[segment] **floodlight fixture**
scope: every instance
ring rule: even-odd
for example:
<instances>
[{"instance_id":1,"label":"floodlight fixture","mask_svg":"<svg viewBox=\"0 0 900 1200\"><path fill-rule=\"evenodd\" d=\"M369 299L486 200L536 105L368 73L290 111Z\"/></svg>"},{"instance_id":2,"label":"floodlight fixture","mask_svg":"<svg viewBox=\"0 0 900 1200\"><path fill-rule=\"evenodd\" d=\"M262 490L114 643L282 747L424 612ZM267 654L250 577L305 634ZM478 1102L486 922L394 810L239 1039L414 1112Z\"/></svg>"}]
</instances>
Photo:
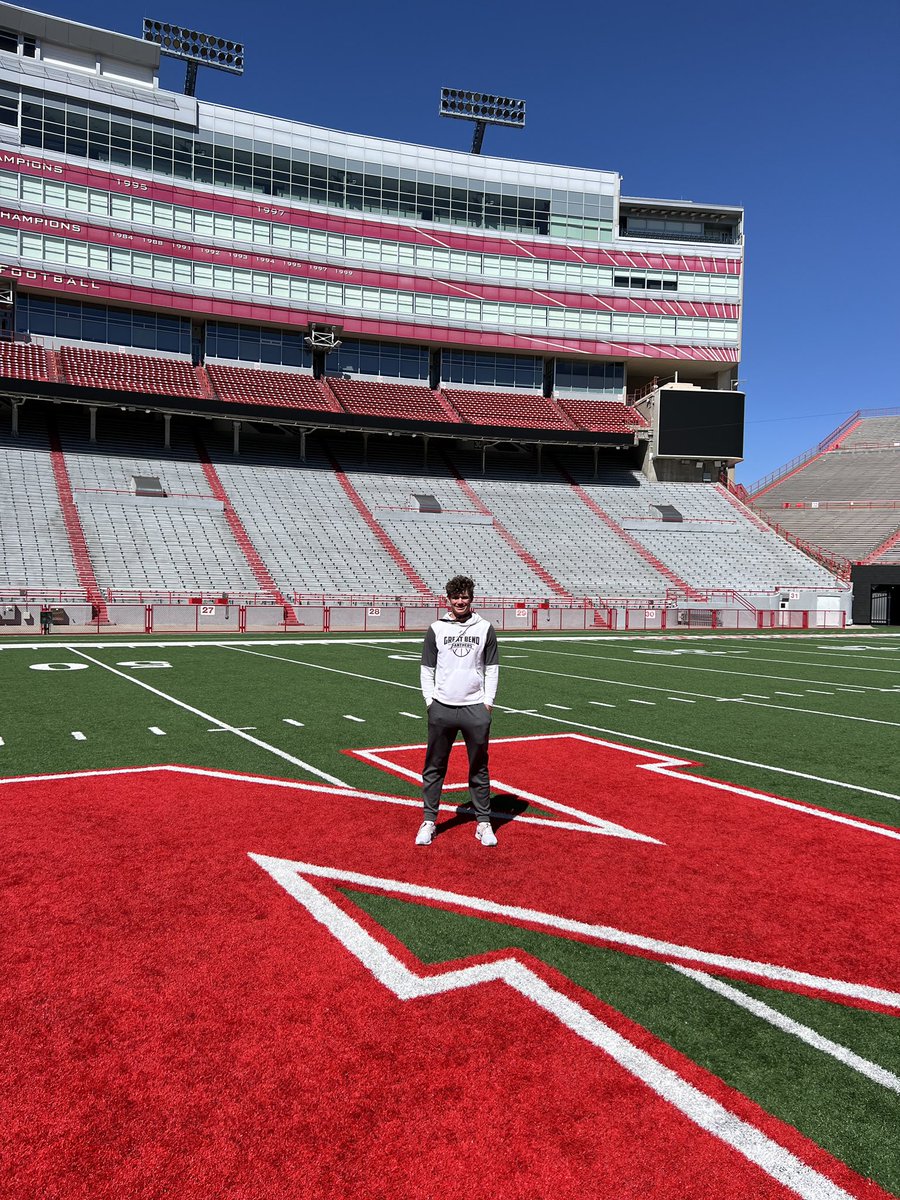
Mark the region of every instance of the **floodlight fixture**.
<instances>
[{"instance_id":1,"label":"floodlight fixture","mask_svg":"<svg viewBox=\"0 0 900 1200\"><path fill-rule=\"evenodd\" d=\"M441 116L473 121L475 126L471 153L480 153L487 124L501 125L522 129L525 124L525 101L486 93L447 88L441 88L439 111Z\"/></svg>"},{"instance_id":2,"label":"floodlight fixture","mask_svg":"<svg viewBox=\"0 0 900 1200\"><path fill-rule=\"evenodd\" d=\"M307 334L304 339L305 344L313 351L323 351L327 354L341 347L340 335L343 328L339 325L316 323L310 323Z\"/></svg>"},{"instance_id":3,"label":"floodlight fixture","mask_svg":"<svg viewBox=\"0 0 900 1200\"><path fill-rule=\"evenodd\" d=\"M208 66L239 75L244 71L244 47L242 43L168 23L143 18L143 40L159 45L162 54L186 62L184 94L190 96L195 94L197 70L198 65Z\"/></svg>"}]
</instances>

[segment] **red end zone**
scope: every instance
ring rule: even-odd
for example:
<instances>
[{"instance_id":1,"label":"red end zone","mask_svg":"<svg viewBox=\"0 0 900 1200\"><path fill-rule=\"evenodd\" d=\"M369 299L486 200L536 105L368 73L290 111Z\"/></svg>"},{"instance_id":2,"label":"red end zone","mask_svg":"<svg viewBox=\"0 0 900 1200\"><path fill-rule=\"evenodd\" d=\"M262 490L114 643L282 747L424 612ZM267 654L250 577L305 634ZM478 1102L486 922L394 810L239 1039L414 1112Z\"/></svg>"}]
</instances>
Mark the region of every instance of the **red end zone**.
<instances>
[{"instance_id":1,"label":"red end zone","mask_svg":"<svg viewBox=\"0 0 900 1200\"><path fill-rule=\"evenodd\" d=\"M449 1200L603 1195L625 1200L779 1199L799 1194L710 1134L535 1005L498 982L408 1001L398 1000L337 937L248 857L255 853L490 896L588 915L605 909L617 889L603 875L634 842L512 822L495 853L478 847L467 826L449 831L426 852L411 845L418 814L385 798L197 771L159 770L16 782L0 785L3 837L2 1054L4 1175L10 1195L71 1200L137 1200L169 1194L183 1200L427 1199L438 1191ZM782 1129L719 1085L718 1096L855 1196L883 1195L791 1131ZM656 1051L671 1070L703 1075L657 1043ZM655 786L653 776L628 764L632 789ZM865 954L839 966L861 971ZM672 818L669 833L692 826Z\"/></svg>"}]
</instances>

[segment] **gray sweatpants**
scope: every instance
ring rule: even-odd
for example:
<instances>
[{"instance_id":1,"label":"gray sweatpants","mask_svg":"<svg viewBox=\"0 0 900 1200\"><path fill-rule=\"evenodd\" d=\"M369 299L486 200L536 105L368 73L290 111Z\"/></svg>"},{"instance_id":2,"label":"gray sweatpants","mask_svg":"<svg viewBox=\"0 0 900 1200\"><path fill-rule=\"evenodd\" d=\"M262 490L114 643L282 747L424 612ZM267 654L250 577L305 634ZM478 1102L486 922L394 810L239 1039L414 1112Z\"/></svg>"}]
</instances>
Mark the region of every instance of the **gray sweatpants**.
<instances>
[{"instance_id":1,"label":"gray sweatpants","mask_svg":"<svg viewBox=\"0 0 900 1200\"><path fill-rule=\"evenodd\" d=\"M469 759L469 787L471 800L479 820L488 820L490 811L490 786L488 766L488 750L491 721L491 715L483 703L461 706L449 706L433 700L428 710L428 740L423 777L424 819L433 821L437 820L438 808L451 750L458 733L462 733Z\"/></svg>"}]
</instances>

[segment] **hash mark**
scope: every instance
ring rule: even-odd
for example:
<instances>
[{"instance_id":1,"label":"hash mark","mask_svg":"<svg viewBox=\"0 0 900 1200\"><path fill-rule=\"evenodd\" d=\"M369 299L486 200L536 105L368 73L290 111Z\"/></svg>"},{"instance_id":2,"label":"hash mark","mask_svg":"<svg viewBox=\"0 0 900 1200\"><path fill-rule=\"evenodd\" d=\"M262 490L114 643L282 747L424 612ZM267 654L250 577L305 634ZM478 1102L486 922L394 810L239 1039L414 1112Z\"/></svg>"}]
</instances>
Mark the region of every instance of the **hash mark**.
<instances>
[{"instance_id":1,"label":"hash mark","mask_svg":"<svg viewBox=\"0 0 900 1200\"><path fill-rule=\"evenodd\" d=\"M422 719L421 714L413 713L401 710L399 714L412 719Z\"/></svg>"},{"instance_id":2,"label":"hash mark","mask_svg":"<svg viewBox=\"0 0 900 1200\"><path fill-rule=\"evenodd\" d=\"M155 735L160 736L165 736L165 731L158 727L154 726L152 727L148 727L150 732Z\"/></svg>"},{"instance_id":3,"label":"hash mark","mask_svg":"<svg viewBox=\"0 0 900 1200\"><path fill-rule=\"evenodd\" d=\"M601 702L592 700L588 703L597 706L613 708L616 706L614 704L605 702Z\"/></svg>"},{"instance_id":4,"label":"hash mark","mask_svg":"<svg viewBox=\"0 0 900 1200\"><path fill-rule=\"evenodd\" d=\"M656 702L654 702L638 699L629 699L629 702L639 704L646 705L655 706Z\"/></svg>"},{"instance_id":5,"label":"hash mark","mask_svg":"<svg viewBox=\"0 0 900 1200\"><path fill-rule=\"evenodd\" d=\"M557 704L550 703L546 703L544 707L565 711L571 711L571 707Z\"/></svg>"},{"instance_id":6,"label":"hash mark","mask_svg":"<svg viewBox=\"0 0 900 1200\"><path fill-rule=\"evenodd\" d=\"M696 701L692 699L688 699L680 697L673 697L671 696L667 699L674 701L685 703L696 703Z\"/></svg>"},{"instance_id":7,"label":"hash mark","mask_svg":"<svg viewBox=\"0 0 900 1200\"><path fill-rule=\"evenodd\" d=\"M777 695L799 698L803 698L802 694L788 692L784 691L780 691L776 690L775 693Z\"/></svg>"},{"instance_id":8,"label":"hash mark","mask_svg":"<svg viewBox=\"0 0 900 1200\"><path fill-rule=\"evenodd\" d=\"M360 718L353 715L348 714L344 714L345 719L358 723L365 723L365 719Z\"/></svg>"},{"instance_id":9,"label":"hash mark","mask_svg":"<svg viewBox=\"0 0 900 1200\"><path fill-rule=\"evenodd\" d=\"M303 723L291 718L284 718L282 722L297 727L304 727Z\"/></svg>"},{"instance_id":10,"label":"hash mark","mask_svg":"<svg viewBox=\"0 0 900 1200\"><path fill-rule=\"evenodd\" d=\"M78 731L72 731L72 737L77 741L87 741L86 735L82 732Z\"/></svg>"}]
</instances>

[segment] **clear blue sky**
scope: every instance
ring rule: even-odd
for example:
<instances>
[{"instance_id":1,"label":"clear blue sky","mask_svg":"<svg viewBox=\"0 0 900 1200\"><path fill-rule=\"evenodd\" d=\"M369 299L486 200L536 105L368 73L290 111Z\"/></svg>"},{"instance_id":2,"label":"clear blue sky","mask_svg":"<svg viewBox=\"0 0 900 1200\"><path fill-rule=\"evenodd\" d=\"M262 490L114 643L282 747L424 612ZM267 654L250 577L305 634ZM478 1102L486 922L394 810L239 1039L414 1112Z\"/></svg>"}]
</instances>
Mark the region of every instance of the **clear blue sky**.
<instances>
[{"instance_id":1,"label":"clear blue sky","mask_svg":"<svg viewBox=\"0 0 900 1200\"><path fill-rule=\"evenodd\" d=\"M468 150L470 125L437 118L440 85L489 90L527 99L526 130L488 129L484 152L619 171L624 194L746 206L746 286L741 375L747 394L746 458L737 477L748 484L816 443L856 409L900 405L894 356L900 329L900 158L897 132L900 113L900 0L753 0L740 4L654 0L619 5L589 0L522 1L457 0L453 3L238 3L226 0L86 0L46 0L43 11L139 36L144 15L245 42L246 68L243 79L201 69L197 89L199 98L356 132ZM184 67L164 59L163 84L181 90Z\"/></svg>"}]
</instances>

